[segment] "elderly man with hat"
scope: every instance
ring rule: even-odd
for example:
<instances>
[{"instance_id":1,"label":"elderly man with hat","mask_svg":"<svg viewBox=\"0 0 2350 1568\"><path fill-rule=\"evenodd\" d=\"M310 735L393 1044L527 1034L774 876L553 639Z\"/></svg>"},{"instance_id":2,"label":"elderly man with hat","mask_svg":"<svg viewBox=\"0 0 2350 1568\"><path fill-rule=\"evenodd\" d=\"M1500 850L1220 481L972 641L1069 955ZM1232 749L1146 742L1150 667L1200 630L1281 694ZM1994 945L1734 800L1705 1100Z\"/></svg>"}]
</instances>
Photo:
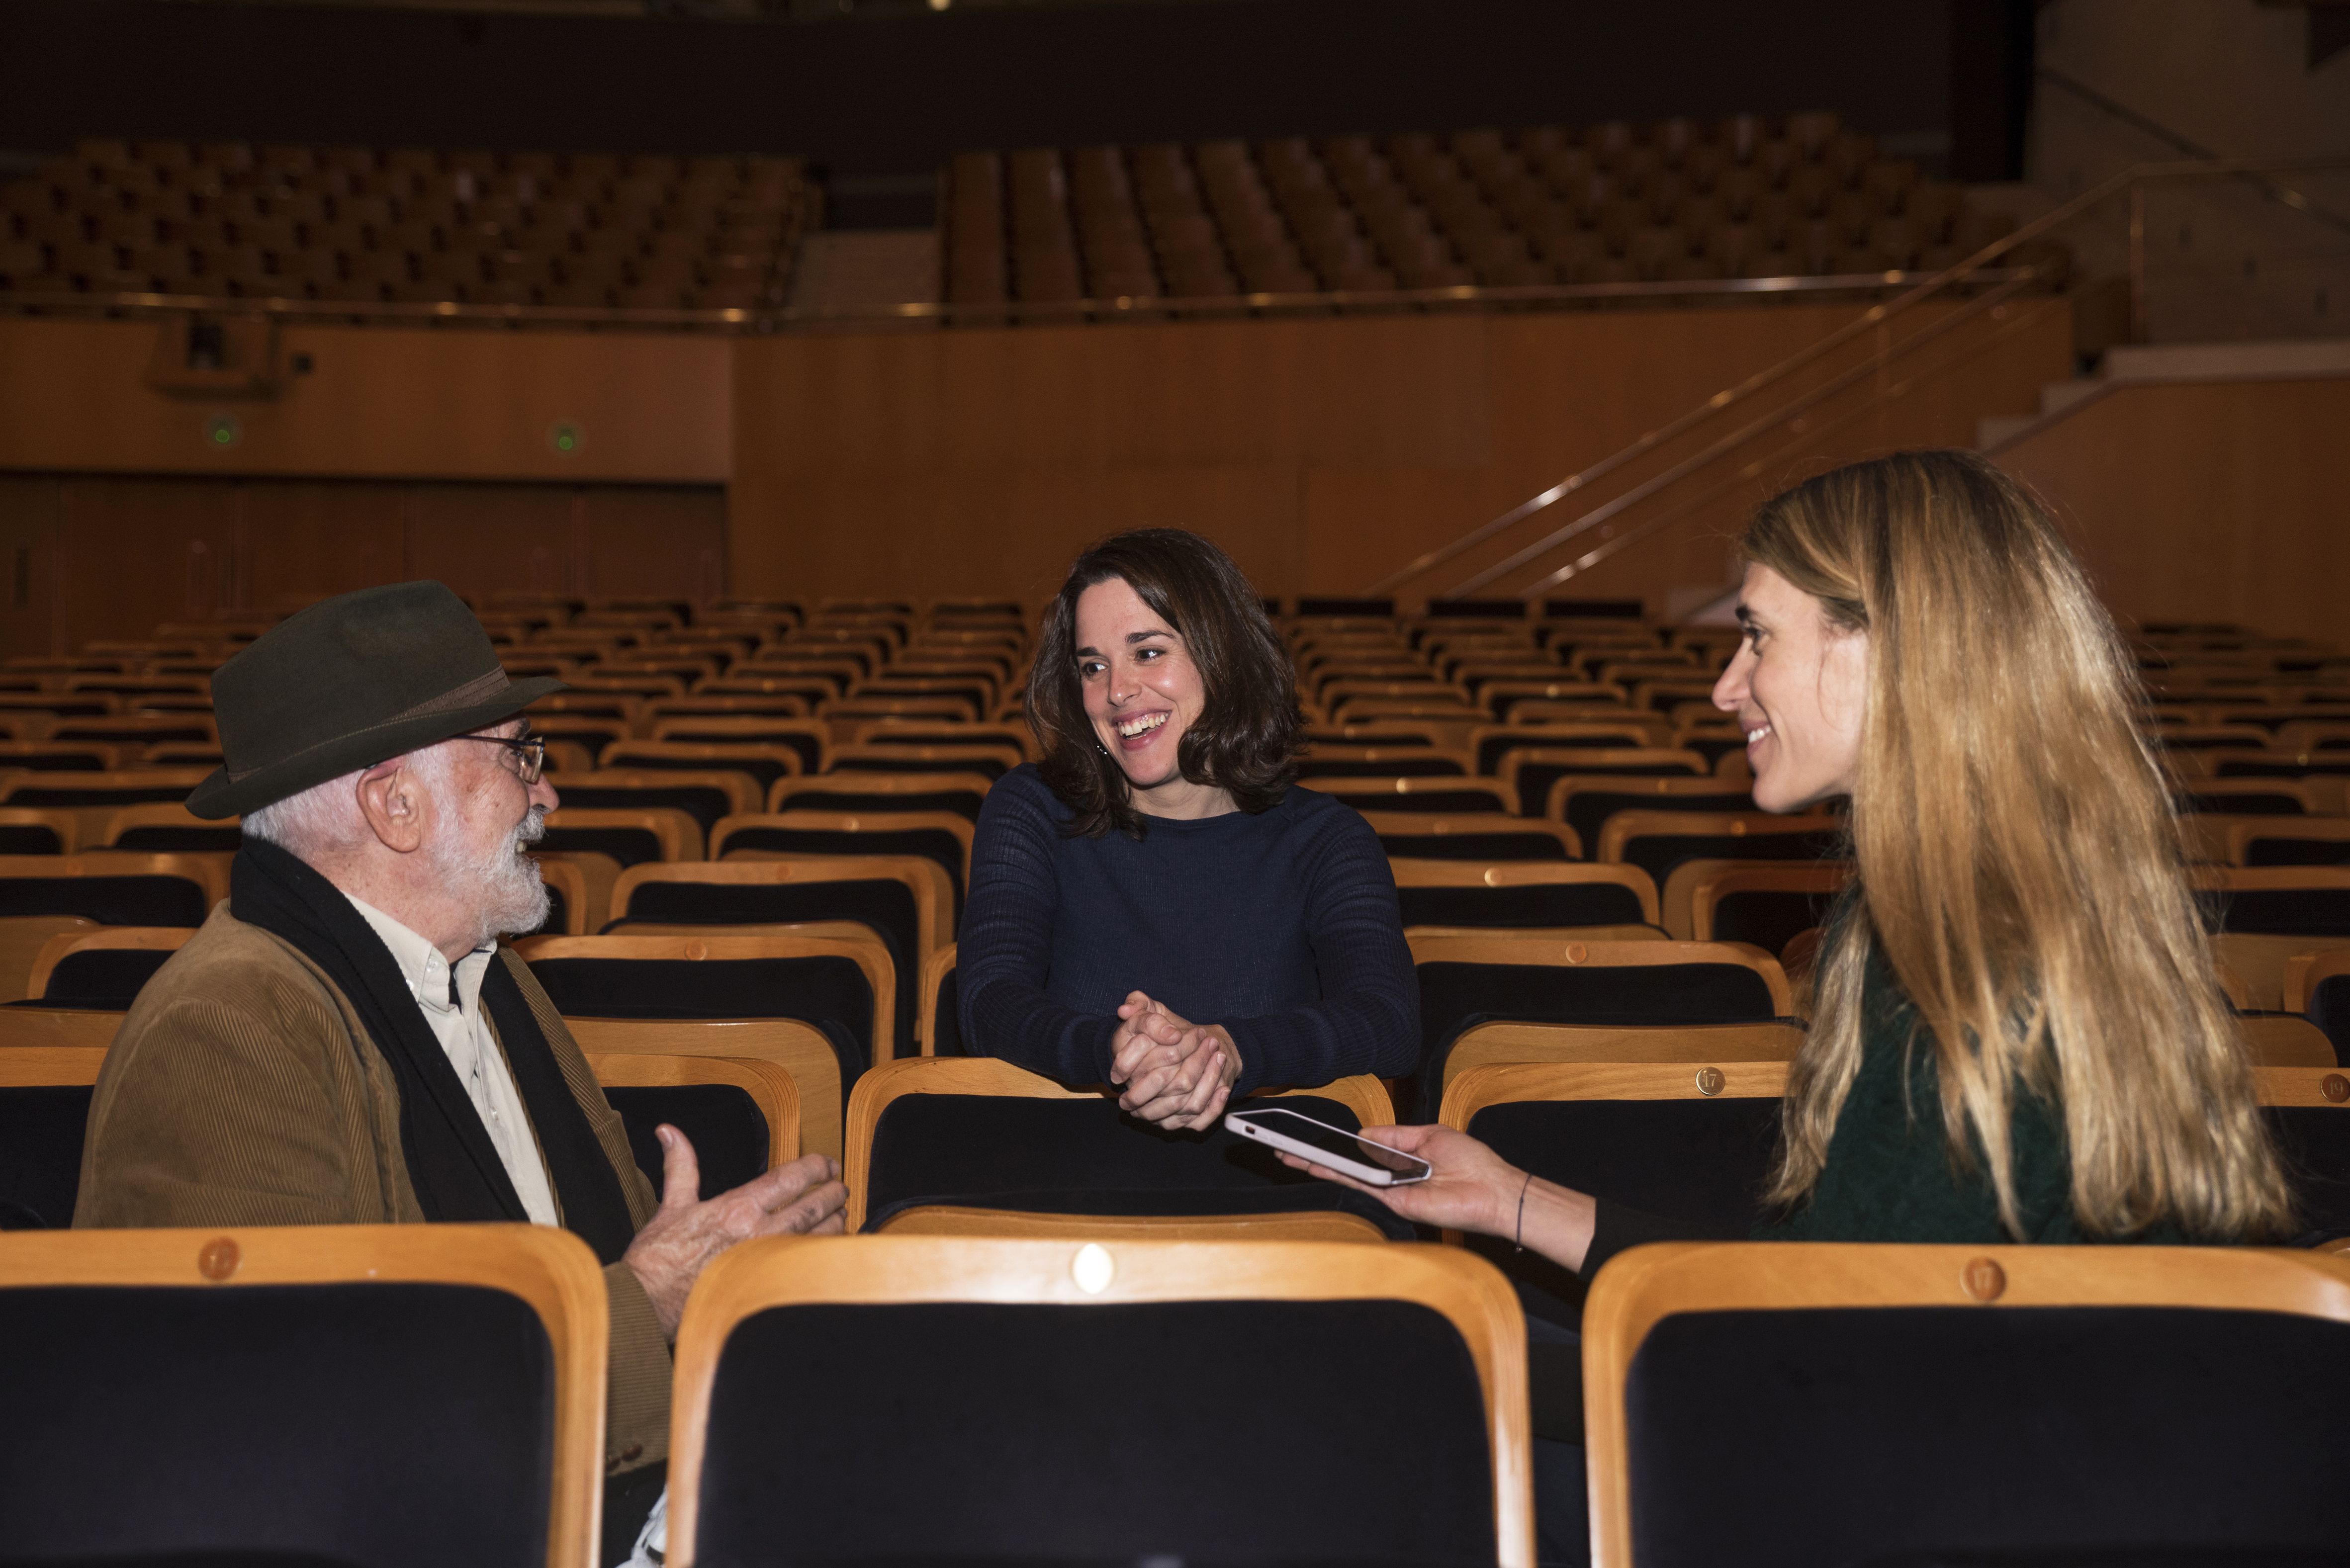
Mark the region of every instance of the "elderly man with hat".
<instances>
[{"instance_id":1,"label":"elderly man with hat","mask_svg":"<svg viewBox=\"0 0 2350 1568\"><path fill-rule=\"evenodd\" d=\"M102 1227L523 1220L570 1229L603 1261L611 1311L607 1538L625 1543L654 1496L666 1451L671 1340L698 1272L723 1250L753 1235L838 1230L845 1194L829 1158L812 1155L704 1201L691 1145L663 1126L665 1193L657 1199L575 1040L526 966L496 938L534 929L546 917L547 893L525 851L557 801L521 711L562 684L546 678L509 681L481 624L445 586L423 581L348 593L293 616L221 668L212 681L226 763L188 799L197 816L244 818L229 898L142 990L110 1049L90 1107L76 1225Z\"/></svg>"}]
</instances>

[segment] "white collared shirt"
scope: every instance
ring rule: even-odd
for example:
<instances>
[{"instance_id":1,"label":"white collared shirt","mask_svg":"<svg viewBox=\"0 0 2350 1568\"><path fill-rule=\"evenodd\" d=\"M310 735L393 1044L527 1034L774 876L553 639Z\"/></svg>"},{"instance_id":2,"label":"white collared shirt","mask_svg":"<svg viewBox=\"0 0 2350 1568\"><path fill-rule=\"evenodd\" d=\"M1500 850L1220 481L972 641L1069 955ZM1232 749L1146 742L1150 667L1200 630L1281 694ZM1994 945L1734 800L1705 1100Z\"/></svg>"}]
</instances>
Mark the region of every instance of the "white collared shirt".
<instances>
[{"instance_id":1,"label":"white collared shirt","mask_svg":"<svg viewBox=\"0 0 2350 1568\"><path fill-rule=\"evenodd\" d=\"M479 992L495 945L484 946L463 957L455 966L457 1002L451 1004L451 966L432 943L385 913L346 893L346 897L390 950L403 980L464 1087L531 1221L558 1227L560 1220L544 1158L505 1059L480 1008Z\"/></svg>"}]
</instances>

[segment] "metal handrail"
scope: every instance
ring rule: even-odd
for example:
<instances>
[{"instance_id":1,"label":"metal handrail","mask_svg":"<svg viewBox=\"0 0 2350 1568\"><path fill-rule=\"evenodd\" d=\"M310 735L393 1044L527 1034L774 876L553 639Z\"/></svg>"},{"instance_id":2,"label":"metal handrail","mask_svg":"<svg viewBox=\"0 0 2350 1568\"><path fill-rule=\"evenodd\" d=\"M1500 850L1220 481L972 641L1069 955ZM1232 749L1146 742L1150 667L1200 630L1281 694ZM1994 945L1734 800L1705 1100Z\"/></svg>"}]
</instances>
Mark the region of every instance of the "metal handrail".
<instances>
[{"instance_id":1,"label":"metal handrail","mask_svg":"<svg viewBox=\"0 0 2350 1568\"><path fill-rule=\"evenodd\" d=\"M1607 541L1521 591L1520 597L1529 603L1693 510L1729 493L1734 487L1798 457L1821 436L1841 429L1874 412L1874 403L1865 403L1804 432L1800 439L1741 466L1730 478ZM1974 358L2033 324L2056 303L2054 298L1976 343L1882 389L1881 399L1903 396L1928 379Z\"/></svg>"},{"instance_id":2,"label":"metal handrail","mask_svg":"<svg viewBox=\"0 0 2350 1568\"><path fill-rule=\"evenodd\" d=\"M1845 326L1730 388L1492 520L1391 572L1363 591L1373 596L1387 594L1415 577L1465 553L1558 501L1735 406L1939 293L1952 282L1983 280L1989 262L2036 240L2144 181L2338 168L2340 159L2305 158L2277 160L2216 159L2137 165L2124 170L1918 284L1896 298L1873 306ZM1660 488L1653 483L1640 494L1585 514L1513 558L1519 566ZM1489 583L1501 573L1489 571L1451 591L1453 597ZM1729 448L1718 442L1700 457L1708 462ZM1677 480L1701 465L1701 462L1681 465L1671 477Z\"/></svg>"},{"instance_id":3,"label":"metal handrail","mask_svg":"<svg viewBox=\"0 0 2350 1568\"><path fill-rule=\"evenodd\" d=\"M1905 287L1926 275L1896 270L1874 273L1648 282L1245 294L1227 296L1140 296L1055 301L925 302L813 311L786 307L704 309L478 305L456 301L386 302L318 300L284 296L190 296L151 293L0 293L0 309L188 312L314 319L501 325L688 327L772 332L795 327L914 323L995 324L1050 317L1072 320L1193 315L1304 312L1458 306L1567 303L1820 293Z\"/></svg>"},{"instance_id":4,"label":"metal handrail","mask_svg":"<svg viewBox=\"0 0 2350 1568\"><path fill-rule=\"evenodd\" d=\"M0 292L0 310L56 310L78 313L151 312L255 316L280 318L436 324L454 321L484 324L741 327L754 326L763 313L741 308L709 310L643 307L573 307L432 302L329 301L280 296L196 296L145 292L88 293Z\"/></svg>"},{"instance_id":5,"label":"metal handrail","mask_svg":"<svg viewBox=\"0 0 2350 1568\"><path fill-rule=\"evenodd\" d=\"M2043 66L2034 73L2041 79L2069 93L2100 111L2195 160L2209 161L2222 160L2221 154L2063 72ZM2234 176L2275 202L2324 223L2350 234L2350 218L2320 203L2298 190L2265 177L2261 171L2244 171Z\"/></svg>"},{"instance_id":6,"label":"metal handrail","mask_svg":"<svg viewBox=\"0 0 2350 1568\"><path fill-rule=\"evenodd\" d=\"M1829 380L1791 403L1778 407L1670 468L1587 513L1451 589L1445 597L1467 597L1591 527L1597 526L1742 445L1791 415L1801 413L1871 375L1880 374L1891 357L1929 341L1972 317L1996 307L2039 275L2038 269L2023 268L2022 275L1971 300L1966 306Z\"/></svg>"}]
</instances>

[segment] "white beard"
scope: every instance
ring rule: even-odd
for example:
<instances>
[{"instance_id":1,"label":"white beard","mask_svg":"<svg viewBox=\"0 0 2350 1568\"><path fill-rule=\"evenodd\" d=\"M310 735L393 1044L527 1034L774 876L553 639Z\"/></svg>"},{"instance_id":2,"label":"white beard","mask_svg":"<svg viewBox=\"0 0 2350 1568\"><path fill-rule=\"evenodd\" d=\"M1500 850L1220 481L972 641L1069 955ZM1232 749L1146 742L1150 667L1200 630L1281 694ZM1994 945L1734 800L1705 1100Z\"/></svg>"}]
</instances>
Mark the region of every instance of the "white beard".
<instances>
[{"instance_id":1,"label":"white beard","mask_svg":"<svg viewBox=\"0 0 2350 1568\"><path fill-rule=\"evenodd\" d=\"M552 903L536 865L523 854L524 846L540 840L545 831L543 809L534 807L508 836L478 860L445 841L432 848L432 864L450 889L472 889L471 902L478 910L479 927L472 945L478 949L501 935L534 931L547 919Z\"/></svg>"}]
</instances>

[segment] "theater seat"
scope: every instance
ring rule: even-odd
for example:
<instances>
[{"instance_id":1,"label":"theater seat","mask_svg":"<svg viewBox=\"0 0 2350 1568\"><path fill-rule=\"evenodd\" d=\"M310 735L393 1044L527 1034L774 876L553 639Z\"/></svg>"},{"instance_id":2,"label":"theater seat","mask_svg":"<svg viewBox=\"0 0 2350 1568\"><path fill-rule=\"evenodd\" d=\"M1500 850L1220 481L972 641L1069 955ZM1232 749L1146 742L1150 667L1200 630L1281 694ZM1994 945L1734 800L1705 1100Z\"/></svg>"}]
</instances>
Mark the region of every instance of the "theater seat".
<instances>
[{"instance_id":1,"label":"theater seat","mask_svg":"<svg viewBox=\"0 0 2350 1568\"><path fill-rule=\"evenodd\" d=\"M850 1099L847 1137L850 1230L881 1231L910 1210L938 1207L1138 1218L1323 1211L1353 1214L1389 1238L1409 1240L1412 1228L1372 1199L1287 1168L1266 1148L1222 1127L1201 1133L1161 1131L1119 1112L1113 1091L1069 1088L993 1057L918 1057L885 1064L860 1080ZM1347 1078L1329 1086L1259 1096L1347 1130L1393 1120L1389 1101L1375 1079Z\"/></svg>"},{"instance_id":2,"label":"theater seat","mask_svg":"<svg viewBox=\"0 0 2350 1568\"><path fill-rule=\"evenodd\" d=\"M951 886L944 869L925 856L788 856L773 850L748 850L725 862L639 866L625 872L614 888L612 934L647 927L695 927L851 921L866 926L889 950L895 987L895 1033L880 1055L911 1054L919 1002L913 991L925 956L953 935Z\"/></svg>"},{"instance_id":3,"label":"theater seat","mask_svg":"<svg viewBox=\"0 0 2350 1568\"><path fill-rule=\"evenodd\" d=\"M1591 940L1635 940L1660 934L1655 889L1637 867L1532 860L1482 865L1472 861L1397 859L1391 862L1403 923L1407 928L1575 929Z\"/></svg>"},{"instance_id":4,"label":"theater seat","mask_svg":"<svg viewBox=\"0 0 2350 1568\"><path fill-rule=\"evenodd\" d=\"M819 1032L835 1055L839 1085L847 1085L876 1061L889 1059L886 1043L894 1032L895 990L886 953L853 934L697 931L527 939L514 945L567 1022L575 1019L694 1020L790 1019Z\"/></svg>"},{"instance_id":5,"label":"theater seat","mask_svg":"<svg viewBox=\"0 0 2350 1568\"><path fill-rule=\"evenodd\" d=\"M2320 1236L2330 1241L2350 1236L2350 1073L2336 1067L2285 1067L2262 1065L2253 1070L2260 1098L2294 1190L2296 1210L2307 1233L2304 1242Z\"/></svg>"},{"instance_id":6,"label":"theater seat","mask_svg":"<svg viewBox=\"0 0 2350 1568\"><path fill-rule=\"evenodd\" d=\"M1743 942L1780 955L1799 933L1822 926L1853 873L1849 863L1810 864L1701 858L1679 864L1669 876L1660 900L1666 929L1687 940Z\"/></svg>"},{"instance_id":7,"label":"theater seat","mask_svg":"<svg viewBox=\"0 0 2350 1568\"><path fill-rule=\"evenodd\" d=\"M1422 1115L1437 1106L1443 1090L1450 1050L1462 1033L1482 1023L1506 1022L1627 1027L1771 1023L1792 1015L1792 994L1779 963L1759 950L1736 944L1663 941L1603 942L1513 933L1462 935L1408 932L1420 988L1422 1059L1415 1082Z\"/></svg>"},{"instance_id":8,"label":"theater seat","mask_svg":"<svg viewBox=\"0 0 2350 1568\"><path fill-rule=\"evenodd\" d=\"M576 1236L529 1225L398 1226L26 1232L0 1236L0 1342L39 1351L0 1357L0 1408L40 1436L0 1469L0 1508L11 1558L32 1562L254 1563L435 1568L452 1560L523 1568L586 1563L597 1506L605 1381L604 1283L594 1258Z\"/></svg>"},{"instance_id":9,"label":"theater seat","mask_svg":"<svg viewBox=\"0 0 2350 1568\"><path fill-rule=\"evenodd\" d=\"M612 809L673 808L691 815L705 836L723 817L754 808L760 791L750 774L730 770L671 770L656 768L619 768L563 777L556 785L566 806Z\"/></svg>"},{"instance_id":10,"label":"theater seat","mask_svg":"<svg viewBox=\"0 0 2350 1568\"><path fill-rule=\"evenodd\" d=\"M193 928L124 926L59 934L46 944L32 971L27 996L40 1007L123 1012L129 1009L140 989L195 932Z\"/></svg>"},{"instance_id":11,"label":"theater seat","mask_svg":"<svg viewBox=\"0 0 2350 1568\"><path fill-rule=\"evenodd\" d=\"M947 931L957 929L968 879L973 826L970 820L951 811L876 810L823 811L810 809L725 818L711 836L712 860L737 858L761 853L791 857L812 856L916 856L931 860L947 875L951 897Z\"/></svg>"},{"instance_id":12,"label":"theater seat","mask_svg":"<svg viewBox=\"0 0 2350 1568\"><path fill-rule=\"evenodd\" d=\"M1593 856L1596 860L1638 865L1664 890L1676 867L1688 861L1705 859L1773 860L1812 863L1833 859L1848 852L1846 826L1842 818L1825 815L1783 816L1754 811L1719 813L1686 813L1644 809L1612 812Z\"/></svg>"},{"instance_id":13,"label":"theater seat","mask_svg":"<svg viewBox=\"0 0 2350 1568\"><path fill-rule=\"evenodd\" d=\"M26 773L9 778L0 774L0 805L74 810L79 819L78 845L90 845L101 841L107 822L115 811L126 805L151 803L180 803L209 774L210 769L159 768L110 772ZM0 757L0 770L14 764Z\"/></svg>"},{"instance_id":14,"label":"theater seat","mask_svg":"<svg viewBox=\"0 0 2350 1568\"><path fill-rule=\"evenodd\" d=\"M11 1044L0 1049L0 1231L69 1229L72 1225L92 1088L107 1054L103 1045Z\"/></svg>"},{"instance_id":15,"label":"theater seat","mask_svg":"<svg viewBox=\"0 0 2350 1568\"><path fill-rule=\"evenodd\" d=\"M101 929L98 922L71 915L0 916L0 1003L13 1003L29 995L32 973L47 945L60 936L86 934Z\"/></svg>"},{"instance_id":16,"label":"theater seat","mask_svg":"<svg viewBox=\"0 0 2350 1568\"><path fill-rule=\"evenodd\" d=\"M1704 813L1744 812L1752 808L1751 791L1714 777L1667 776L1638 780L1576 772L1558 772L1540 797L1543 814L1571 826L1586 844L1599 845L1607 821L1616 813L1633 810Z\"/></svg>"},{"instance_id":17,"label":"theater seat","mask_svg":"<svg viewBox=\"0 0 2350 1568\"><path fill-rule=\"evenodd\" d=\"M761 799L778 779L796 773L802 758L795 749L782 744L753 742L704 742L620 740L607 746L598 759L600 768L644 772L740 773L752 779L754 788L754 801Z\"/></svg>"},{"instance_id":18,"label":"theater seat","mask_svg":"<svg viewBox=\"0 0 2350 1568\"><path fill-rule=\"evenodd\" d=\"M674 807L607 807L576 806L568 804L567 784L557 783L567 803L545 817L546 832L537 847L546 851L595 853L609 857L619 869L644 863L697 860L703 857L703 828L689 812Z\"/></svg>"},{"instance_id":19,"label":"theater seat","mask_svg":"<svg viewBox=\"0 0 2350 1568\"><path fill-rule=\"evenodd\" d=\"M56 808L0 807L0 856L40 856L70 854L78 842L79 821L78 813Z\"/></svg>"},{"instance_id":20,"label":"theater seat","mask_svg":"<svg viewBox=\"0 0 2350 1568\"><path fill-rule=\"evenodd\" d=\"M951 811L975 823L993 780L985 774L842 771L819 776L780 780L768 797L767 811L773 815L806 810L824 812Z\"/></svg>"},{"instance_id":21,"label":"theater seat","mask_svg":"<svg viewBox=\"0 0 2350 1568\"><path fill-rule=\"evenodd\" d=\"M958 1056L965 1054L961 1031L956 945L951 944L933 952L925 962L921 977L922 1014L917 1032L922 1055Z\"/></svg>"},{"instance_id":22,"label":"theater seat","mask_svg":"<svg viewBox=\"0 0 2350 1568\"><path fill-rule=\"evenodd\" d=\"M2190 868L2220 958L2244 978L2256 1008L2269 1010L2282 1006L2283 966L2294 956L2319 951L2350 940L2350 867L2286 866L2252 868L2199 866Z\"/></svg>"},{"instance_id":23,"label":"theater seat","mask_svg":"<svg viewBox=\"0 0 2350 1568\"><path fill-rule=\"evenodd\" d=\"M110 813L99 833L99 841L108 847L149 853L183 853L232 854L242 845L241 818L234 817L217 821L196 818L182 804L166 801L124 806Z\"/></svg>"},{"instance_id":24,"label":"theater seat","mask_svg":"<svg viewBox=\"0 0 2350 1568\"><path fill-rule=\"evenodd\" d=\"M1563 824L1493 812L1455 815L1399 811L1364 811L1363 815L1390 859L1430 859L1489 863L1513 861L1579 861L1582 846Z\"/></svg>"},{"instance_id":25,"label":"theater seat","mask_svg":"<svg viewBox=\"0 0 2350 1568\"><path fill-rule=\"evenodd\" d=\"M1608 1263L1594 1284L1583 1322L1596 1561L1605 1568L1845 1563L2153 1563L2208 1568L2336 1562L2350 1553L2335 1458L2350 1441L2350 1258L2252 1249L1669 1243L1633 1250Z\"/></svg>"},{"instance_id":26,"label":"theater seat","mask_svg":"<svg viewBox=\"0 0 2350 1568\"><path fill-rule=\"evenodd\" d=\"M1742 1241L1765 1213L1761 1195L1778 1148L1780 1107L1789 1069L1783 1060L1522 1064L1471 1066L1455 1075L1445 1091L1440 1120L1484 1142L1513 1165L1563 1186L1688 1225L1693 1233ZM1565 1327L1575 1326L1586 1290L1573 1272L1489 1236L1470 1236L1466 1243L1513 1278L1530 1311Z\"/></svg>"},{"instance_id":27,"label":"theater seat","mask_svg":"<svg viewBox=\"0 0 2350 1568\"><path fill-rule=\"evenodd\" d=\"M110 926L201 926L216 901L226 897L225 866L213 859L195 855L159 855L102 850L67 856L0 857L0 916L75 916Z\"/></svg>"},{"instance_id":28,"label":"theater seat","mask_svg":"<svg viewBox=\"0 0 2350 1568\"><path fill-rule=\"evenodd\" d=\"M706 1020L618 1019L567 1016L566 1023L581 1048L593 1059L639 1061L670 1055L757 1066L766 1077L779 1073L790 1081L790 1097L760 1113L767 1118L771 1140L770 1158L789 1158L802 1152L842 1156L843 1088L837 1056L827 1037L811 1025L792 1020L749 1018ZM659 1086L665 1083L651 1066L631 1066L631 1085Z\"/></svg>"},{"instance_id":29,"label":"theater seat","mask_svg":"<svg viewBox=\"0 0 2350 1568\"><path fill-rule=\"evenodd\" d=\"M668 1546L678 1561L1091 1561L1482 1563L1529 1568L1533 1561L1521 1316L1500 1278L1459 1251L1423 1245L1021 1241L889 1236L755 1241L726 1252L703 1276L678 1347ZM1138 1474L1168 1506L1138 1506ZM1314 1409L1310 1438L1293 1417Z\"/></svg>"},{"instance_id":30,"label":"theater seat","mask_svg":"<svg viewBox=\"0 0 2350 1568\"><path fill-rule=\"evenodd\" d=\"M1322 777L1309 786L1367 813L1385 815L1419 814L1458 815L1473 814L1517 815L1518 802L1515 788L1503 780L1451 776L1390 775L1386 777Z\"/></svg>"},{"instance_id":31,"label":"theater seat","mask_svg":"<svg viewBox=\"0 0 2350 1568\"><path fill-rule=\"evenodd\" d=\"M2234 865L2248 867L2315 866L2320 867L2350 867L2350 818L2337 817L2266 817L2230 822L2225 830L2223 857Z\"/></svg>"},{"instance_id":32,"label":"theater seat","mask_svg":"<svg viewBox=\"0 0 2350 1568\"><path fill-rule=\"evenodd\" d=\"M2337 1064L2350 1067L2350 946L2330 945L2288 960L2282 976L2283 1004L2288 1011L2300 1013L2327 1035L2335 1049Z\"/></svg>"},{"instance_id":33,"label":"theater seat","mask_svg":"<svg viewBox=\"0 0 2350 1568\"><path fill-rule=\"evenodd\" d=\"M762 698L743 695L691 698L656 704L652 738L657 741L703 743L743 743L786 747L798 757L800 774L813 774L822 770L829 742L829 727L820 722L762 711ZM829 695L833 688L828 681L810 680L794 683L819 695ZM711 711L695 711L699 704L725 704ZM804 709L805 704L796 698L787 700L795 711ZM703 691L719 690L724 683L704 683Z\"/></svg>"},{"instance_id":34,"label":"theater seat","mask_svg":"<svg viewBox=\"0 0 2350 1568\"><path fill-rule=\"evenodd\" d=\"M1446 1091L1463 1072L1487 1064L1706 1063L1793 1060L1807 1036L1804 1024L1791 1021L1755 1023L1628 1026L1510 1023L1486 1023L1464 1031L1455 1041L1445 1061L1443 1084Z\"/></svg>"},{"instance_id":35,"label":"theater seat","mask_svg":"<svg viewBox=\"0 0 2350 1568\"><path fill-rule=\"evenodd\" d=\"M715 1197L797 1157L799 1145L797 1093L786 1069L757 1059L607 1052L588 1054L588 1064L612 1107L622 1118L635 1160L659 1194L664 1189L664 1158L655 1129L664 1122L683 1131L696 1151L702 1198Z\"/></svg>"},{"instance_id":36,"label":"theater seat","mask_svg":"<svg viewBox=\"0 0 2350 1568\"><path fill-rule=\"evenodd\" d=\"M872 743L836 748L827 757L827 769L841 773L978 774L994 781L1024 763L1024 753L1007 744L982 744L947 746ZM827 717L847 718L875 705L826 705Z\"/></svg>"}]
</instances>

